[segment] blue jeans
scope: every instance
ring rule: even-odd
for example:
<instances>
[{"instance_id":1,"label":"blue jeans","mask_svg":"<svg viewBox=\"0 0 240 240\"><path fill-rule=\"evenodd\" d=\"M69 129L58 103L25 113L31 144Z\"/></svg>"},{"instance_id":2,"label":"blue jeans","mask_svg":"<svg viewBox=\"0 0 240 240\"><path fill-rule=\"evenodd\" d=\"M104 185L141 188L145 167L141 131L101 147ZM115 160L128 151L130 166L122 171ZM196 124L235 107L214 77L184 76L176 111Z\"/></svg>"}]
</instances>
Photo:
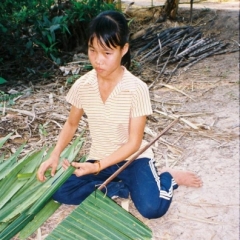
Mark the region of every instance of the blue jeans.
<instances>
[{"instance_id":1,"label":"blue jeans","mask_svg":"<svg viewBox=\"0 0 240 240\"><path fill-rule=\"evenodd\" d=\"M114 195L127 198L130 192L131 198L135 206L142 216L149 219L162 217L166 213L171 203L173 194L173 190L177 188L178 186L169 172L165 172L158 176L153 159L146 158L142 158L134 161L125 169L111 182L103 190L109 197L113 197ZM79 177L72 175L59 189L53 196L53 199L61 203L78 205L94 191L99 186L120 167L126 162L122 162L104 169L97 175L91 174Z\"/></svg>"}]
</instances>

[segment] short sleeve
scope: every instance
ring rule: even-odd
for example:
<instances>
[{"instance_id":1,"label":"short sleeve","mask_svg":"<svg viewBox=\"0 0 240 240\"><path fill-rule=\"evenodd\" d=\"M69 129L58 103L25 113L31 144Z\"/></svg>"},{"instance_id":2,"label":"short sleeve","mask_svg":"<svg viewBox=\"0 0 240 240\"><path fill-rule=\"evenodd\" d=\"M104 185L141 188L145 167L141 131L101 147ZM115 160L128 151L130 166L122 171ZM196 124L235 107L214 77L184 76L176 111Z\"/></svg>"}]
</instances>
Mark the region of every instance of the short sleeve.
<instances>
[{"instance_id":1,"label":"short sleeve","mask_svg":"<svg viewBox=\"0 0 240 240\"><path fill-rule=\"evenodd\" d=\"M73 85L70 89L66 97L66 101L70 103L72 105L80 109L82 108L81 99L81 80L83 79L79 78Z\"/></svg>"},{"instance_id":2,"label":"short sleeve","mask_svg":"<svg viewBox=\"0 0 240 240\"><path fill-rule=\"evenodd\" d=\"M146 83L145 83L140 80L138 80L137 83L136 90L133 94L132 104L131 109L131 117L137 117L141 116L150 115L152 114L152 109L151 104L148 87L147 87Z\"/></svg>"}]
</instances>

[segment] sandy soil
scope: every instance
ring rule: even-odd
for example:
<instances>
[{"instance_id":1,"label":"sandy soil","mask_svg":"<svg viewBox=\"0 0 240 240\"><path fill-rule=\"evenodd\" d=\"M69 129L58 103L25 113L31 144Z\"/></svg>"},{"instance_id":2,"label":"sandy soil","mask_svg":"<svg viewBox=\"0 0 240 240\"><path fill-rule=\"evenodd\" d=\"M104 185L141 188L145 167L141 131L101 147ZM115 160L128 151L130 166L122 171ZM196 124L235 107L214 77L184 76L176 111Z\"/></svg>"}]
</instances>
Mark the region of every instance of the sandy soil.
<instances>
[{"instance_id":1,"label":"sandy soil","mask_svg":"<svg viewBox=\"0 0 240 240\"><path fill-rule=\"evenodd\" d=\"M153 220L142 219L153 230L155 240L170 239L212 239L216 240L221 239L228 239L235 240L239 239L239 137L230 137L235 134L239 136L239 52L226 55L220 55L206 59L196 65L187 72L183 72L173 81L172 85L179 89L184 89L194 100L194 101L186 97L184 101L181 95L173 91L167 91L162 89L153 91L161 100L166 102L174 99L180 99L181 104L177 106L165 105L168 111L181 115L181 114L194 112L203 113L201 116L188 118L192 123L205 125L210 129L199 133L194 133L185 129L181 133L185 135L177 142L177 146L182 149L185 157L179 160L172 162L166 156L159 159L160 164L168 164L180 169L186 169L194 171L203 179L203 188L197 189L182 187L175 191L172 204L167 214L163 217L159 219ZM239 27L238 18L238 3L230 2L232 3L220 3L199 4L199 8L206 7L210 7L217 13L218 17L212 26L212 30L219 30L222 39L232 38L238 41L239 37L238 32ZM132 213L141 219L138 213L133 208ZM168 141L174 142L174 138L168 138ZM193 8L198 8L196 3Z\"/></svg>"},{"instance_id":2,"label":"sandy soil","mask_svg":"<svg viewBox=\"0 0 240 240\"><path fill-rule=\"evenodd\" d=\"M159 169L163 166L168 166L178 169L187 169L195 172L203 179L203 187L198 189L179 187L174 193L174 197L170 208L166 215L159 219L148 220L140 216L130 200L129 211L149 226L153 232L153 240L175 239L182 240L190 240L194 239L205 240L239 240L239 234L239 52L228 54L218 55L206 59L193 66L186 72L182 71L171 80L171 86L182 90L186 95L171 89L156 87L150 92L154 103L160 102L161 108L168 113L182 116L200 129L195 130L182 121L174 127L154 148L157 165ZM212 25L212 31L219 31L221 39L232 39L239 42L238 2L227 3L212 3L208 5L202 2L200 8L208 7L215 11L217 18ZM63 205L41 228L41 240L75 207ZM55 112L61 114L63 121L67 114L63 95L58 97L60 103L55 106L49 107L45 101L46 112ZM154 133L161 127L161 123L170 120L162 116L159 123L148 122L148 126ZM36 88L36 94L21 104L32 109L32 104L39 96L40 88ZM49 141L55 141L60 128L54 128L54 132ZM50 88L45 88L46 95L52 92ZM28 239L38 239L35 233ZM151 139L150 135L146 134L146 138ZM121 205L121 198L116 201ZM14 123L9 129L14 129ZM57 105L62 107L62 112ZM41 144L40 140L35 144ZM198 8L195 3L194 8ZM19 119L15 120L19 123ZM8 126L4 126L6 130Z\"/></svg>"},{"instance_id":3,"label":"sandy soil","mask_svg":"<svg viewBox=\"0 0 240 240\"><path fill-rule=\"evenodd\" d=\"M206 125L211 130L206 130L199 134L188 131L181 131L185 135L177 142L177 146L183 150L185 158L172 162L165 157L158 159L161 161L160 165L164 163L179 169L186 169L194 171L203 179L203 188L197 189L182 187L175 191L172 204L168 212L164 217L154 220L141 219L153 230L155 240L170 239L179 239L183 240L188 239L228 239L235 240L239 239L239 137L229 137L235 134L239 136L239 52L226 55L220 55L206 59L196 65L187 72L183 72L175 80L172 84L179 89L184 89L194 100L187 98L183 99L180 94L172 91L170 92L162 89L155 90L155 94L160 96L161 101L180 98L181 105L176 106L164 105L171 112L175 112L176 114L196 112L205 114L197 117L187 118L193 123ZM218 17L212 26L212 30L219 30L222 39L232 38L238 41L239 37L238 9L239 3L233 2L229 3L208 3L194 4L194 9L206 7L216 11ZM141 218L137 212L133 208L132 213ZM174 137L172 139L168 141L174 142Z\"/></svg>"}]
</instances>

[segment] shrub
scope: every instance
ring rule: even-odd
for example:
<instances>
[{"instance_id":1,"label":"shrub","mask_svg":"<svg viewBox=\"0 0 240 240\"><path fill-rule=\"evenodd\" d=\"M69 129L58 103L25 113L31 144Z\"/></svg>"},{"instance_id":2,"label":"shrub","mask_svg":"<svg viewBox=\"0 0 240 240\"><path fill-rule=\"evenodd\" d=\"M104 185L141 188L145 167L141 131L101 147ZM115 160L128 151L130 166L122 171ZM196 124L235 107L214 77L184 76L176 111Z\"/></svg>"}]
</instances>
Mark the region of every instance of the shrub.
<instances>
[{"instance_id":1,"label":"shrub","mask_svg":"<svg viewBox=\"0 0 240 240\"><path fill-rule=\"evenodd\" d=\"M48 58L55 63L55 65L63 64L63 56L77 48L79 52L84 51L84 43L86 39L86 29L90 20L102 11L115 8L114 4L109 4L99 0L71 0L64 2L59 0L57 5L54 0L3 0L0 6L0 32L1 36L0 41L0 66L8 62L7 67L1 68L0 73L0 77L8 80L9 69L19 70L24 76L25 69L31 69L40 65L44 58Z\"/></svg>"}]
</instances>

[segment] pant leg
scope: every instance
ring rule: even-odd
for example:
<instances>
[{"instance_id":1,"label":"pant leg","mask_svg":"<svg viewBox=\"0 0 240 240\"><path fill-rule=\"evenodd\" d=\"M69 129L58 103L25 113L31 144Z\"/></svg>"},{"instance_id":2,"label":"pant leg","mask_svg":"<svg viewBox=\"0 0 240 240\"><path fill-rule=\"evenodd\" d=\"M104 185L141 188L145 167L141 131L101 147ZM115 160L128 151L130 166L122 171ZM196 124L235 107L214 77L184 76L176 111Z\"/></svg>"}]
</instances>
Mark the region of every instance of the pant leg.
<instances>
[{"instance_id":1,"label":"pant leg","mask_svg":"<svg viewBox=\"0 0 240 240\"><path fill-rule=\"evenodd\" d=\"M67 181L54 193L53 198L54 200L64 204L77 205L81 203L86 198L95 190L95 186L102 183L102 181L98 180L92 180L91 177L87 178L78 177L75 175L71 175Z\"/></svg>"},{"instance_id":2,"label":"pant leg","mask_svg":"<svg viewBox=\"0 0 240 240\"><path fill-rule=\"evenodd\" d=\"M141 214L145 217L150 219L153 218L158 218L164 215L167 211L171 203L173 195L173 190L178 187L170 173L166 172L158 176L156 169L154 165L154 159L143 158L135 161L126 168L119 176L129 189L131 197L136 207Z\"/></svg>"},{"instance_id":3,"label":"pant leg","mask_svg":"<svg viewBox=\"0 0 240 240\"><path fill-rule=\"evenodd\" d=\"M101 171L98 175L91 174L80 177L73 175L59 188L53 196L54 200L65 204L78 205L84 200L98 187L110 176L120 167L118 165L114 165ZM129 194L129 191L122 181L116 178L107 185L102 191L110 198L118 196L122 198L128 198Z\"/></svg>"}]
</instances>

